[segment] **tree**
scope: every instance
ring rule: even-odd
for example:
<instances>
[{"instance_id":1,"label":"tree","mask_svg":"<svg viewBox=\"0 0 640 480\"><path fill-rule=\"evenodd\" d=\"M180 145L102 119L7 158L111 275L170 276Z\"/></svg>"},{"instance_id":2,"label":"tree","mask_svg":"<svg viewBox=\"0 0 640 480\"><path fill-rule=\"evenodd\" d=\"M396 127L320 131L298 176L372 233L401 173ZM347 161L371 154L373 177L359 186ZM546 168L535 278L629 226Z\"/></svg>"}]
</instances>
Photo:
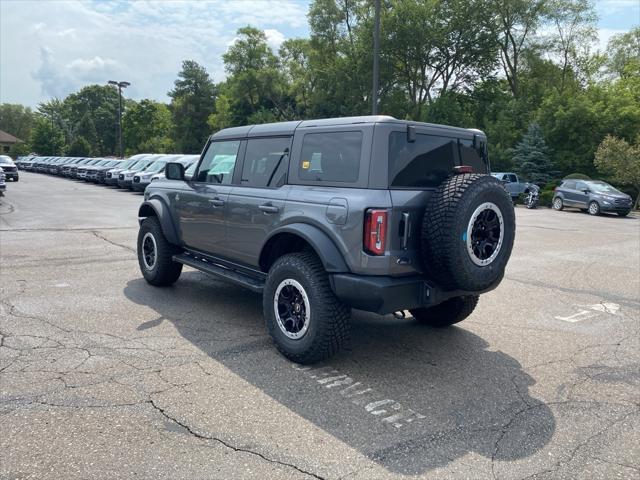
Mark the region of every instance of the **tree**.
<instances>
[{"instance_id":1,"label":"tree","mask_svg":"<svg viewBox=\"0 0 640 480\"><path fill-rule=\"evenodd\" d=\"M623 34L614 35L609 41L607 48L607 57L608 55L607 67L610 73L616 76L623 77L629 75L632 71L626 72L625 70L630 63L640 64L640 25L627 32Z\"/></svg>"},{"instance_id":2,"label":"tree","mask_svg":"<svg viewBox=\"0 0 640 480\"><path fill-rule=\"evenodd\" d=\"M640 203L640 133L635 140L635 144L631 144L624 140L610 135L607 135L598 148L596 152L594 162L599 171L605 175L609 175L612 181L620 185L627 185L633 187L636 192L636 200L634 206L637 209Z\"/></svg>"},{"instance_id":3,"label":"tree","mask_svg":"<svg viewBox=\"0 0 640 480\"><path fill-rule=\"evenodd\" d=\"M178 79L174 83L174 89L167 94L172 98L170 108L173 121L173 130L172 134L176 150L181 153L191 154L200 152L210 131L207 122L208 118L215 110L216 88L205 68L191 60L185 60L182 65L182 69L178 75Z\"/></svg>"},{"instance_id":4,"label":"tree","mask_svg":"<svg viewBox=\"0 0 640 480\"><path fill-rule=\"evenodd\" d=\"M170 137L172 126L171 113L167 105L148 99L144 99L137 103L132 103L123 116L123 128L125 148L128 154L148 152L155 153L169 153L173 147Z\"/></svg>"},{"instance_id":5,"label":"tree","mask_svg":"<svg viewBox=\"0 0 640 480\"><path fill-rule=\"evenodd\" d=\"M529 127L527 132L513 150L513 160L516 167L516 171L526 180L536 184L543 185L549 182L558 172L554 171L554 165L550 155L550 151L545 141L540 127L536 122L532 122Z\"/></svg>"},{"instance_id":6,"label":"tree","mask_svg":"<svg viewBox=\"0 0 640 480\"><path fill-rule=\"evenodd\" d=\"M597 31L595 26L597 19L591 0L551 0L548 9L548 15L554 27L555 31L550 43L551 49L557 53L560 59L560 67L562 74L560 83L558 87L561 92L566 88L571 72L575 77L588 70L590 54L588 49L592 43L597 40Z\"/></svg>"},{"instance_id":7,"label":"tree","mask_svg":"<svg viewBox=\"0 0 640 480\"><path fill-rule=\"evenodd\" d=\"M67 141L71 142L74 136L74 131L80 127L90 130L95 129L96 143L92 147L96 155L104 156L116 154L118 139L117 133L119 96L117 89L106 85L89 85L84 87L78 92L70 95L64 99L62 115L66 117L66 121L70 132L67 136ZM93 133L84 130L83 135L91 144Z\"/></svg>"},{"instance_id":8,"label":"tree","mask_svg":"<svg viewBox=\"0 0 640 480\"><path fill-rule=\"evenodd\" d=\"M0 105L0 130L7 132L24 141L27 141L30 137L31 131L34 121L34 114L31 108L22 106L24 105L4 103Z\"/></svg>"},{"instance_id":9,"label":"tree","mask_svg":"<svg viewBox=\"0 0 640 480\"><path fill-rule=\"evenodd\" d=\"M519 78L522 66L522 54L528 48L530 41L542 23L547 10L546 0L489 0L490 12L485 18L490 22L488 27L493 31L495 42L499 49L502 68L514 97L518 97L520 93Z\"/></svg>"},{"instance_id":10,"label":"tree","mask_svg":"<svg viewBox=\"0 0 640 480\"><path fill-rule=\"evenodd\" d=\"M267 43L264 32L252 27L239 28L237 33L238 37L223 56L225 69L229 74L224 90L228 102L230 102L233 124L256 123L270 122L287 119L288 112L285 106L286 83L277 58Z\"/></svg>"},{"instance_id":11,"label":"tree","mask_svg":"<svg viewBox=\"0 0 640 480\"><path fill-rule=\"evenodd\" d=\"M31 145L35 153L42 156L58 156L62 155L64 151L65 141L64 135L62 131L48 120L41 117L36 119L34 127L32 131Z\"/></svg>"},{"instance_id":12,"label":"tree","mask_svg":"<svg viewBox=\"0 0 640 480\"><path fill-rule=\"evenodd\" d=\"M88 157L93 156L92 148L90 142L83 137L79 135L71 144L67 150L66 154L73 157Z\"/></svg>"}]
</instances>

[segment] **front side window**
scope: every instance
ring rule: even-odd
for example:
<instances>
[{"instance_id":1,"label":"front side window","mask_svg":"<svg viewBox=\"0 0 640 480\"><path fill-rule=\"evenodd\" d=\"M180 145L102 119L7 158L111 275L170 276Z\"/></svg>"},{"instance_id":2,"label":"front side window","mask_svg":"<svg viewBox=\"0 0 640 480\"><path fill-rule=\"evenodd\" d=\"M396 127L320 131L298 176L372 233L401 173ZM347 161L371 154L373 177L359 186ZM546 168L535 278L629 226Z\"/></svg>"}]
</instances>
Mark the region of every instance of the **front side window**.
<instances>
[{"instance_id":1,"label":"front side window","mask_svg":"<svg viewBox=\"0 0 640 480\"><path fill-rule=\"evenodd\" d=\"M420 188L427 187L436 187L452 174L457 163L458 144L457 139L453 138L421 134L417 134L414 142L408 142L406 132L391 132L389 139L389 176L390 186L405 188L416 187Z\"/></svg>"},{"instance_id":2,"label":"front side window","mask_svg":"<svg viewBox=\"0 0 640 480\"><path fill-rule=\"evenodd\" d=\"M517 179L516 175L512 174L509 174L507 178L508 181L513 183L517 183Z\"/></svg>"},{"instance_id":3,"label":"front side window","mask_svg":"<svg viewBox=\"0 0 640 480\"><path fill-rule=\"evenodd\" d=\"M231 183L240 144L238 139L233 141L228 141L212 142L209 147L198 169L196 177L196 181L201 182L223 184L229 184Z\"/></svg>"},{"instance_id":4,"label":"front side window","mask_svg":"<svg viewBox=\"0 0 640 480\"><path fill-rule=\"evenodd\" d=\"M304 135L299 168L299 178L304 181L347 182L357 182L359 174L363 132L353 131L351 132L315 133Z\"/></svg>"},{"instance_id":5,"label":"front side window","mask_svg":"<svg viewBox=\"0 0 640 480\"><path fill-rule=\"evenodd\" d=\"M284 184L284 175L286 171L288 153L291 141L290 137L282 137L280 138L257 138L248 140L242 172L242 185L257 187L278 186Z\"/></svg>"}]
</instances>

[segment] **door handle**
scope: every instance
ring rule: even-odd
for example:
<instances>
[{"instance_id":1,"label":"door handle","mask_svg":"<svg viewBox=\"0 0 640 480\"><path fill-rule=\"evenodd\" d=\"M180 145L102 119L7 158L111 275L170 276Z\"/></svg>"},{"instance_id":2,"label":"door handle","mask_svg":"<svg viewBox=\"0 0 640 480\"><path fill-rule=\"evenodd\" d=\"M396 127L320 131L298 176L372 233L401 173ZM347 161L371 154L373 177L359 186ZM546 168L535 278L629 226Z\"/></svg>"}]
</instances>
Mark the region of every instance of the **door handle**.
<instances>
[{"instance_id":1,"label":"door handle","mask_svg":"<svg viewBox=\"0 0 640 480\"><path fill-rule=\"evenodd\" d=\"M208 200L213 207L218 207L223 206L225 202L222 200L216 197L216 198Z\"/></svg>"},{"instance_id":2,"label":"door handle","mask_svg":"<svg viewBox=\"0 0 640 480\"><path fill-rule=\"evenodd\" d=\"M259 208L262 211L266 213L275 213L279 212L279 207L267 204L263 205L260 205Z\"/></svg>"}]
</instances>

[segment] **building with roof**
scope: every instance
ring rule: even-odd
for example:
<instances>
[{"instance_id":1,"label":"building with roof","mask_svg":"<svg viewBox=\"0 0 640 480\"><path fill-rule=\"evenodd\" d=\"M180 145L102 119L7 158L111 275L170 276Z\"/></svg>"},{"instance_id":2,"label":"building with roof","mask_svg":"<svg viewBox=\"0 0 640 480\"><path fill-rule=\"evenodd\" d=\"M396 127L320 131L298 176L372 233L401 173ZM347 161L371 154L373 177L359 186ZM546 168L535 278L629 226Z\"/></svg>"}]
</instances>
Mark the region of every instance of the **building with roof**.
<instances>
[{"instance_id":1,"label":"building with roof","mask_svg":"<svg viewBox=\"0 0 640 480\"><path fill-rule=\"evenodd\" d=\"M18 143L22 143L22 141L16 137L4 131L0 130L0 153L9 153L13 146L14 146Z\"/></svg>"}]
</instances>

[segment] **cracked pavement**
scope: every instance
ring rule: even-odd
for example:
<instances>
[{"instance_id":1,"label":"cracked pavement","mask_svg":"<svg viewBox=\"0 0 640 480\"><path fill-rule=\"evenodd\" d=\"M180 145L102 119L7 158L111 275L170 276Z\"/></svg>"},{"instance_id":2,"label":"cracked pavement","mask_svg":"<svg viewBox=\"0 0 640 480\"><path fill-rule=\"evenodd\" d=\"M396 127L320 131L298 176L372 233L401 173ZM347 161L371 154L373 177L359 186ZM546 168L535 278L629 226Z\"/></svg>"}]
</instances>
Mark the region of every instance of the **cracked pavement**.
<instances>
[{"instance_id":1,"label":"cracked pavement","mask_svg":"<svg viewBox=\"0 0 640 480\"><path fill-rule=\"evenodd\" d=\"M173 288L152 288L141 279L135 255L139 194L25 172L18 183L10 183L0 208L0 478L278 478L369 479L406 477L472 479L640 478L640 222L639 218L593 217L578 212L517 209L518 231L513 256L501 287L483 296L475 313L457 327L441 330L422 327L411 320L353 312L351 343L346 351L312 370L300 369L280 356L272 346L263 323L259 296L187 268ZM398 428L382 421L371 405L399 405L417 414ZM369 393L354 398L321 376L323 371L361 383Z\"/></svg>"}]
</instances>

